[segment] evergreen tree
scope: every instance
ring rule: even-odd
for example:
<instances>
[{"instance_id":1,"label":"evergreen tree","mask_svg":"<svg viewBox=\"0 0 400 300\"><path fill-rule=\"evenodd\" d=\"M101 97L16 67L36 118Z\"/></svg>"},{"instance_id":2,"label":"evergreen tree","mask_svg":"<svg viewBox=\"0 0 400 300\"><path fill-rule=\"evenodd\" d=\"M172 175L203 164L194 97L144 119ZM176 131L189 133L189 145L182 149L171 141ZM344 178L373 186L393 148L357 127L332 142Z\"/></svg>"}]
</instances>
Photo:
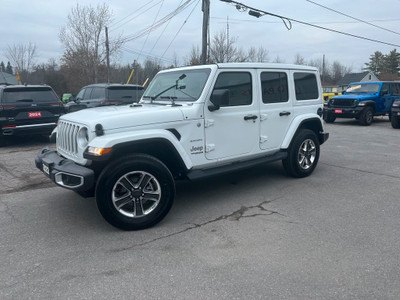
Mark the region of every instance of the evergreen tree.
<instances>
[{"instance_id":1,"label":"evergreen tree","mask_svg":"<svg viewBox=\"0 0 400 300\"><path fill-rule=\"evenodd\" d=\"M8 62L5 70L6 73L13 74L13 70L11 66L10 62Z\"/></svg>"},{"instance_id":2,"label":"evergreen tree","mask_svg":"<svg viewBox=\"0 0 400 300\"><path fill-rule=\"evenodd\" d=\"M365 63L366 67L365 70L368 70L373 72L378 75L381 72L385 69L385 56L379 51L377 51L369 57L370 61L367 63Z\"/></svg>"},{"instance_id":3,"label":"evergreen tree","mask_svg":"<svg viewBox=\"0 0 400 300\"><path fill-rule=\"evenodd\" d=\"M6 69L3 61L1 61L0 66L0 70L1 72L5 72L5 68Z\"/></svg>"},{"instance_id":4,"label":"evergreen tree","mask_svg":"<svg viewBox=\"0 0 400 300\"><path fill-rule=\"evenodd\" d=\"M395 74L399 73L400 67L400 52L399 54L395 48L394 50L390 51L390 53L384 57L385 59L385 65L384 67L386 72L393 74Z\"/></svg>"}]
</instances>

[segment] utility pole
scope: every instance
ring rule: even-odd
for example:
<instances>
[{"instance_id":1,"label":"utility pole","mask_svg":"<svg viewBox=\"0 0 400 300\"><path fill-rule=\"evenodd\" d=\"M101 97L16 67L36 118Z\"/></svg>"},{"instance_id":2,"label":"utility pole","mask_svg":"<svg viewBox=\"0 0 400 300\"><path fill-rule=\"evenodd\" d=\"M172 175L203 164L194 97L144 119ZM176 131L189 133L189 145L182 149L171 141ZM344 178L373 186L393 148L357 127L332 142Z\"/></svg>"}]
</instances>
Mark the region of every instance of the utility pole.
<instances>
[{"instance_id":1,"label":"utility pole","mask_svg":"<svg viewBox=\"0 0 400 300\"><path fill-rule=\"evenodd\" d=\"M322 83L324 86L325 82L324 84L325 78L325 54L323 54L322 69Z\"/></svg>"},{"instance_id":2,"label":"utility pole","mask_svg":"<svg viewBox=\"0 0 400 300\"><path fill-rule=\"evenodd\" d=\"M108 31L108 27L105 27L105 31L106 39L105 43L106 45L106 52L107 68L107 83L111 82L110 81L110 68L109 51L109 46Z\"/></svg>"},{"instance_id":3,"label":"utility pole","mask_svg":"<svg viewBox=\"0 0 400 300\"><path fill-rule=\"evenodd\" d=\"M210 6L210 0L202 0L203 21L202 34L202 49L201 60L201 64L206 64L207 62L207 56L208 28L209 24Z\"/></svg>"}]
</instances>

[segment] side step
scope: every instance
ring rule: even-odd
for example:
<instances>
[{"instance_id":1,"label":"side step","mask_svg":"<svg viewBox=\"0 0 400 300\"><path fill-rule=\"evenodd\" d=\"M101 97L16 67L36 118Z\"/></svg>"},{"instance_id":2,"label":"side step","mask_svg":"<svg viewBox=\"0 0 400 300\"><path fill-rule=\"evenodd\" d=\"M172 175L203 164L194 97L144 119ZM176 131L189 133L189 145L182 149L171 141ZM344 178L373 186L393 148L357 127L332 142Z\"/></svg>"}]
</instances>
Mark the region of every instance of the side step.
<instances>
[{"instance_id":1,"label":"side step","mask_svg":"<svg viewBox=\"0 0 400 300\"><path fill-rule=\"evenodd\" d=\"M185 175L191 180L195 180L200 179L206 177L215 176L234 171L236 171L253 167L262 163L267 163L280 160L287 158L287 151L282 151L276 153L272 155L262 157L255 159L245 161L235 162L226 165L204 169L195 169L190 171Z\"/></svg>"}]
</instances>

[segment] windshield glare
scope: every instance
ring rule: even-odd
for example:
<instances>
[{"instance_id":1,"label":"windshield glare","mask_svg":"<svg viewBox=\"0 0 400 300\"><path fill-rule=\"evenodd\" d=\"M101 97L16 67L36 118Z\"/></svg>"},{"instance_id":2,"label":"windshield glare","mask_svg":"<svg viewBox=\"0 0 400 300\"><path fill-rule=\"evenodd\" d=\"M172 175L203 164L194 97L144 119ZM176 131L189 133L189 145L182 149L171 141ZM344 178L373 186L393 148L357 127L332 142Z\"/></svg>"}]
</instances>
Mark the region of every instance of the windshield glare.
<instances>
[{"instance_id":1,"label":"windshield glare","mask_svg":"<svg viewBox=\"0 0 400 300\"><path fill-rule=\"evenodd\" d=\"M349 85L347 89L346 88L346 93L376 93L379 91L380 85L381 84L376 83L374 84L361 84Z\"/></svg>"},{"instance_id":2,"label":"windshield glare","mask_svg":"<svg viewBox=\"0 0 400 300\"><path fill-rule=\"evenodd\" d=\"M184 70L158 74L152 81L149 87L144 94L144 98L150 98L154 99L158 94L157 100L166 100L173 99L176 101L195 101L199 99L205 84L212 69L206 69Z\"/></svg>"}]
</instances>

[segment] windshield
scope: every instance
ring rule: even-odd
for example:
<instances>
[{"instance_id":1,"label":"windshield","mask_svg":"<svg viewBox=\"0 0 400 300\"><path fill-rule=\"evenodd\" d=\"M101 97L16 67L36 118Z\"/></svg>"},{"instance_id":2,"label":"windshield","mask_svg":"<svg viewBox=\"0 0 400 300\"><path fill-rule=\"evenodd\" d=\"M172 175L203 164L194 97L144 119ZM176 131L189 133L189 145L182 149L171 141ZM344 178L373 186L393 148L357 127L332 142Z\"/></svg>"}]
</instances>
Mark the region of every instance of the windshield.
<instances>
[{"instance_id":1,"label":"windshield","mask_svg":"<svg viewBox=\"0 0 400 300\"><path fill-rule=\"evenodd\" d=\"M55 93L49 88L44 87L42 88L15 88L5 89L3 95L3 103L22 102L34 102L32 103L41 102L57 102L59 101Z\"/></svg>"},{"instance_id":2,"label":"windshield","mask_svg":"<svg viewBox=\"0 0 400 300\"><path fill-rule=\"evenodd\" d=\"M172 99L176 101L194 101L198 100L203 90L205 84L212 69L207 68L208 69L181 70L158 74L152 81L149 87L144 94L143 99L161 100Z\"/></svg>"},{"instance_id":3,"label":"windshield","mask_svg":"<svg viewBox=\"0 0 400 300\"><path fill-rule=\"evenodd\" d=\"M357 93L376 93L379 91L380 85L381 84L375 83L373 84L350 84L346 90L346 94Z\"/></svg>"}]
</instances>

